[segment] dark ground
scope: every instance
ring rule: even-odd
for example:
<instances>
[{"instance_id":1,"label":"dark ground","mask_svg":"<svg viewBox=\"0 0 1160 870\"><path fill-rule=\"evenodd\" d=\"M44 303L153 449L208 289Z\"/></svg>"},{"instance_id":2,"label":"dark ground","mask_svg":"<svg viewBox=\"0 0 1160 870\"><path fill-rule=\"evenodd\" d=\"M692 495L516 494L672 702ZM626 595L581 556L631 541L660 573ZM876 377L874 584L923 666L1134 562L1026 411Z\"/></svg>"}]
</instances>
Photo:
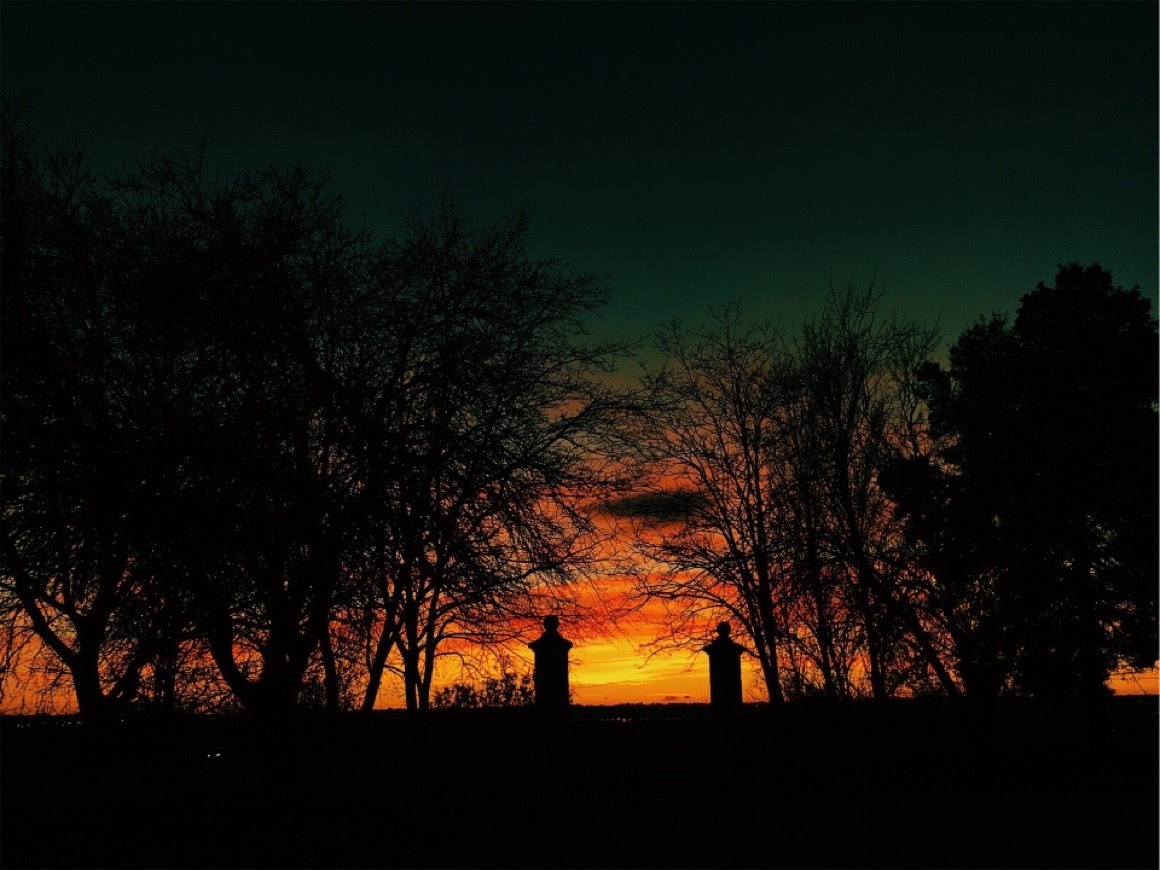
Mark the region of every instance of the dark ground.
<instances>
[{"instance_id":1,"label":"dark ground","mask_svg":"<svg viewBox=\"0 0 1160 870\"><path fill-rule=\"evenodd\" d=\"M358 717L269 723L240 719L135 720L97 730L64 720L7 717L0 724L0 863L5 867L742 867L1157 867L1160 857L1157 699L1119 698L1097 720L1083 708L1018 702L983 710L912 701L842 707L746 708L730 719L695 706L576 708L561 721L545 721L530 711L436 711L419 717L393 711Z\"/></svg>"}]
</instances>

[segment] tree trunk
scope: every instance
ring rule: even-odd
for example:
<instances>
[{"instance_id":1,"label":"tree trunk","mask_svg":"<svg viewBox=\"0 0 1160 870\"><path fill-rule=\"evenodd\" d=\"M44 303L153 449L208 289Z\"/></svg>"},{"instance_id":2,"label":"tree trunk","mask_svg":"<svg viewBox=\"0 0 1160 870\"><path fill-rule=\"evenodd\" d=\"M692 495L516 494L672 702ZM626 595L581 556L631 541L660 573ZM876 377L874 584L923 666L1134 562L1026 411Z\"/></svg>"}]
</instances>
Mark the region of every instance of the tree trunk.
<instances>
[{"instance_id":1,"label":"tree trunk","mask_svg":"<svg viewBox=\"0 0 1160 870\"><path fill-rule=\"evenodd\" d=\"M337 669L330 632L326 631L323 635L320 645L321 654L324 671L324 683L327 711L331 713L339 713L340 705L340 681Z\"/></svg>"},{"instance_id":2,"label":"tree trunk","mask_svg":"<svg viewBox=\"0 0 1160 870\"><path fill-rule=\"evenodd\" d=\"M96 722L105 720L111 717L114 707L102 690L99 679L98 660L96 654L85 651L73 657L68 664L73 681L79 714L82 720L88 722Z\"/></svg>"},{"instance_id":3,"label":"tree trunk","mask_svg":"<svg viewBox=\"0 0 1160 870\"><path fill-rule=\"evenodd\" d=\"M419 650L412 646L408 646L402 650L404 663L404 682L406 706L409 711L415 711L420 708L419 689L421 682L419 666Z\"/></svg>"},{"instance_id":4,"label":"tree trunk","mask_svg":"<svg viewBox=\"0 0 1160 870\"><path fill-rule=\"evenodd\" d=\"M759 580L758 597L759 614L763 644L764 654L760 656L761 665L770 703L774 705L783 705L784 696L780 681L780 676L777 658L776 624L774 616L771 590L768 580Z\"/></svg>"},{"instance_id":5,"label":"tree trunk","mask_svg":"<svg viewBox=\"0 0 1160 870\"><path fill-rule=\"evenodd\" d=\"M820 560L818 556L816 537L811 527L807 534L807 546L806 561L807 583L814 601L816 614L816 638L819 646L820 664L822 672L824 691L827 698L838 699L838 690L834 675L833 660L833 634L829 611L830 603L822 580Z\"/></svg>"},{"instance_id":6,"label":"tree trunk","mask_svg":"<svg viewBox=\"0 0 1160 870\"><path fill-rule=\"evenodd\" d=\"M364 712L369 712L373 710L380 690L385 666L396 637L395 633L385 622L376 645L375 653L368 672L368 678L360 710Z\"/></svg>"}]
</instances>

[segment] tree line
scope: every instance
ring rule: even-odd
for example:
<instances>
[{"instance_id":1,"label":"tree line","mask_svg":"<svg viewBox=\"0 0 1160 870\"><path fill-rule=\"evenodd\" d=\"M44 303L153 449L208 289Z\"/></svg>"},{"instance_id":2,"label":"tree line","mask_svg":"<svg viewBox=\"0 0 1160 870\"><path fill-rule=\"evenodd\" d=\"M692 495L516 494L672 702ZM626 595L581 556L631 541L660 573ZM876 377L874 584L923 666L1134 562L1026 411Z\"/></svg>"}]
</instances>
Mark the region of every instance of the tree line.
<instances>
[{"instance_id":1,"label":"tree line","mask_svg":"<svg viewBox=\"0 0 1160 870\"><path fill-rule=\"evenodd\" d=\"M1157 323L1138 288L1124 290L1098 265L1065 264L1053 281L1024 295L1013 322L997 314L968 326L950 348L948 365L936 363L937 331L885 313L875 288L831 287L821 315L787 335L768 322L747 323L736 304L717 311L698 329L673 326L658 336L664 362L642 375L649 403L636 422L645 491L612 505L636 527L635 544L644 560L638 581L643 592L667 607L665 646L688 646L690 637L705 637L706 616L725 614L746 634L770 700L930 694L988 699L1003 695L1100 697L1117 668L1147 669L1157 661Z\"/></svg>"},{"instance_id":2,"label":"tree line","mask_svg":"<svg viewBox=\"0 0 1160 870\"><path fill-rule=\"evenodd\" d=\"M402 676L408 707L426 707L437 658L452 643L498 644L534 604L559 598L589 570L592 489L609 483L596 454L619 398L592 374L610 369L617 346L585 339L581 318L608 297L600 281L556 263L531 260L524 251L526 215L474 230L451 201L408 214L400 233L384 238L352 225L322 179L297 166L210 181L201 151L154 155L115 178L96 177L80 151L44 148L14 114L5 118L3 164L3 590L10 658L22 639L35 638L71 684L82 714L96 716L131 705L287 711L310 697L328 709L374 706L385 672Z\"/></svg>"},{"instance_id":3,"label":"tree line","mask_svg":"<svg viewBox=\"0 0 1160 870\"><path fill-rule=\"evenodd\" d=\"M353 225L325 179L297 166L209 179L204 148L153 155L116 175L97 175L83 149L44 146L18 111L5 110L1 137L2 547L0 593L6 690L18 661L34 661L42 693L67 686L83 716L97 718L133 710L373 709L387 674L401 677L408 708L427 708L439 657L502 648L547 609L577 608L576 588L616 569L615 546L633 549L638 594L667 605L662 644L697 645L718 617L729 615L757 658L771 700L921 693L979 696L1099 692L1114 667L1152 665L1156 650L1156 322L1138 289L1122 290L1101 267L1062 266L1054 284L1027 293L1013 323L997 316L968 328L951 348L949 369L932 362L937 332L887 315L879 291L832 287L822 316L788 334L726 306L696 330L674 324L654 337L658 357L629 388L612 385L629 345L592 339L583 324L608 301L608 287L562 262L529 257L527 213L476 228L450 198L408 213L392 235Z\"/></svg>"}]
</instances>

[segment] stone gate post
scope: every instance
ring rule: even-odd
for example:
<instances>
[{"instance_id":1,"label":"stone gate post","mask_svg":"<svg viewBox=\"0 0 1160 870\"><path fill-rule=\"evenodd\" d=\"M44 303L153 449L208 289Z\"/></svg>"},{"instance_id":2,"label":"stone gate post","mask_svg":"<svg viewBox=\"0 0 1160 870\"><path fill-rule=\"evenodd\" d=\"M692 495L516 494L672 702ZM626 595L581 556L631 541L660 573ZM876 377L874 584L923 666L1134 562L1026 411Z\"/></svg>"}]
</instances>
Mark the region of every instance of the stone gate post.
<instances>
[{"instance_id":1,"label":"stone gate post","mask_svg":"<svg viewBox=\"0 0 1160 870\"><path fill-rule=\"evenodd\" d=\"M730 638L731 627L729 622L723 621L717 625L718 637L702 649L709 656L710 674L710 705L715 708L733 708L742 706L741 669L740 657L745 648Z\"/></svg>"},{"instance_id":2,"label":"stone gate post","mask_svg":"<svg viewBox=\"0 0 1160 870\"><path fill-rule=\"evenodd\" d=\"M559 621L555 615L548 615L543 620L544 632L538 639L527 644L534 654L534 671L535 707L542 709L566 709L569 704L569 687L568 654L573 644L561 636L558 631Z\"/></svg>"}]
</instances>

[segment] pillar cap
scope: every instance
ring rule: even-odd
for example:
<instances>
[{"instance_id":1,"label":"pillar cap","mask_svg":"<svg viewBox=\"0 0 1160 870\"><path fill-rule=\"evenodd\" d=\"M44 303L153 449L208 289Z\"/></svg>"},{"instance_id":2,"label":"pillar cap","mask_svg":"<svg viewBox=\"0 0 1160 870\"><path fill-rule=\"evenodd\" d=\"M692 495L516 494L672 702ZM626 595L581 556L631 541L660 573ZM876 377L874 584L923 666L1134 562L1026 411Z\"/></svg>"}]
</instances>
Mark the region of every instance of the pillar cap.
<instances>
[{"instance_id":1,"label":"pillar cap","mask_svg":"<svg viewBox=\"0 0 1160 870\"><path fill-rule=\"evenodd\" d=\"M549 654L553 651L567 652L573 646L572 642L566 639L558 633L559 619L554 615L544 616L543 622L544 630L540 637L528 643L528 647L537 653L544 652Z\"/></svg>"},{"instance_id":2,"label":"pillar cap","mask_svg":"<svg viewBox=\"0 0 1160 870\"><path fill-rule=\"evenodd\" d=\"M720 653L727 653L739 656L745 650L744 646L736 642L730 637L731 629L730 622L722 621L717 624L717 637L701 650L711 656Z\"/></svg>"}]
</instances>

